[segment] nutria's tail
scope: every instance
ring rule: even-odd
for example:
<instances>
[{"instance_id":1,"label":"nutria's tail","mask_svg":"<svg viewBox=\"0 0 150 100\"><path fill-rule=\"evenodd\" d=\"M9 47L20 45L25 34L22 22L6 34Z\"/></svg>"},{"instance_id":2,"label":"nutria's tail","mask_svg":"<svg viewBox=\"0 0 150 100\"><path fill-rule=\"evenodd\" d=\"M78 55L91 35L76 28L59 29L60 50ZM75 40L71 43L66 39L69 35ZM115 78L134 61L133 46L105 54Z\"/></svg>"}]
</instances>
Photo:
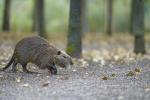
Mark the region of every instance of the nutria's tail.
<instances>
[{"instance_id":1,"label":"nutria's tail","mask_svg":"<svg viewBox=\"0 0 150 100\"><path fill-rule=\"evenodd\" d=\"M12 57L10 60L7 65L3 68L0 70L6 70L14 61L14 53Z\"/></svg>"}]
</instances>

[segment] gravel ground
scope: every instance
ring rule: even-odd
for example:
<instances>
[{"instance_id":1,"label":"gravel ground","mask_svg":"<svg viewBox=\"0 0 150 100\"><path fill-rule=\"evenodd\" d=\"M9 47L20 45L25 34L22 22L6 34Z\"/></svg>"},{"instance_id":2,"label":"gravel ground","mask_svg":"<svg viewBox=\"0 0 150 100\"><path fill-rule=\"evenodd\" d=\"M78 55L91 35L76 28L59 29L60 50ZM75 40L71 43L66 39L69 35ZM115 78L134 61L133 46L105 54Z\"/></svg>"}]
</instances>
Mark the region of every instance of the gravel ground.
<instances>
[{"instance_id":1,"label":"gravel ground","mask_svg":"<svg viewBox=\"0 0 150 100\"><path fill-rule=\"evenodd\" d=\"M58 71L58 75L54 75L52 76L46 71L48 70L41 70L34 68L29 70L34 70L39 72L39 74L28 74L23 72L13 73L12 73L9 68L7 71L0 72L0 100L150 100L150 59L147 57L133 61L126 63L127 62L121 63L115 63L111 61L107 60L104 65L101 61L98 61L86 59L80 59L80 61L76 64L66 69L63 69L59 68ZM5 46L1 46L0 51L1 52L5 51ZM12 50L9 45L6 45L7 49L8 50L9 48L12 53ZM6 62L9 60L5 60L3 61L1 58L1 65L3 63L2 62ZM130 75L127 75L129 71L130 71L134 72ZM29 64L29 68L35 66L31 64ZM140 71L136 71L134 70L138 67Z\"/></svg>"}]
</instances>

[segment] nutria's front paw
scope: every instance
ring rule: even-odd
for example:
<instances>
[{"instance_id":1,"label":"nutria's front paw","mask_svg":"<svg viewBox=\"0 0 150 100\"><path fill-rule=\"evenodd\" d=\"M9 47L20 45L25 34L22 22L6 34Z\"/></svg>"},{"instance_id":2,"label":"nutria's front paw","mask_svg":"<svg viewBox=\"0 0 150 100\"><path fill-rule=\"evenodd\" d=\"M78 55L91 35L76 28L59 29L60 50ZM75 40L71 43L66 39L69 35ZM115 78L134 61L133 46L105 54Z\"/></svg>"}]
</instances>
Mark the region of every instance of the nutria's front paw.
<instances>
[{"instance_id":1,"label":"nutria's front paw","mask_svg":"<svg viewBox=\"0 0 150 100\"><path fill-rule=\"evenodd\" d=\"M52 75L56 75L57 73L57 69L51 69L50 72Z\"/></svg>"}]
</instances>

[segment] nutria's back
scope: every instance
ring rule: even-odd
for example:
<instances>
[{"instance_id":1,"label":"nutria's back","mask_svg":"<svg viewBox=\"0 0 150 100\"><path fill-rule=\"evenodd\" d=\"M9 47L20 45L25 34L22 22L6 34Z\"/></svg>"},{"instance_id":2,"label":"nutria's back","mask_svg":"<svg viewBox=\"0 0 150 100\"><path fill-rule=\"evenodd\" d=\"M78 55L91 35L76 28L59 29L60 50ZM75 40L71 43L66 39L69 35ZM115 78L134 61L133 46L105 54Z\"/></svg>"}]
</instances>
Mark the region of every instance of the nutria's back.
<instances>
[{"instance_id":1,"label":"nutria's back","mask_svg":"<svg viewBox=\"0 0 150 100\"><path fill-rule=\"evenodd\" d=\"M31 37L25 38L19 42L18 43L16 46L14 54L15 54L16 58L18 58L18 60L20 63L33 62L38 65L47 61L48 60L49 60L50 55L51 57L57 53L58 49L54 46L48 43L48 41L38 36L35 36Z\"/></svg>"}]
</instances>

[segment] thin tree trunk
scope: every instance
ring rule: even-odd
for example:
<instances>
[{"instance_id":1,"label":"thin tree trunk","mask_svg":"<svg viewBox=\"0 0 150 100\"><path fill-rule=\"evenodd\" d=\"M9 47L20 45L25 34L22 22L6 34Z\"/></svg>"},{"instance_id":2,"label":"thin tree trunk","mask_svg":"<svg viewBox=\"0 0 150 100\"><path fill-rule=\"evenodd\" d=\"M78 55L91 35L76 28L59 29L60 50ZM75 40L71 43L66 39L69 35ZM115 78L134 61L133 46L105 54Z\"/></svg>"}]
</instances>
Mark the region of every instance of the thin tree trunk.
<instances>
[{"instance_id":1,"label":"thin tree trunk","mask_svg":"<svg viewBox=\"0 0 150 100\"><path fill-rule=\"evenodd\" d=\"M133 2L135 1L131 0L131 8L130 17L131 15L130 20L130 34L133 35L133 26L132 28L133 24L133 15L134 11L133 13L134 9L133 11L134 7L134 3Z\"/></svg>"},{"instance_id":2,"label":"thin tree trunk","mask_svg":"<svg viewBox=\"0 0 150 100\"><path fill-rule=\"evenodd\" d=\"M112 35L112 23L113 9L113 0L107 0L107 16L106 23L107 21L106 26L106 34L108 35Z\"/></svg>"},{"instance_id":3,"label":"thin tree trunk","mask_svg":"<svg viewBox=\"0 0 150 100\"><path fill-rule=\"evenodd\" d=\"M87 33L89 31L88 20L87 16L88 12L87 5L87 0L82 0L81 7L82 5L81 9L82 7L82 21L83 33Z\"/></svg>"},{"instance_id":4,"label":"thin tree trunk","mask_svg":"<svg viewBox=\"0 0 150 100\"><path fill-rule=\"evenodd\" d=\"M36 8L37 3L36 5L36 0L33 0L33 7L32 20L32 32L35 32L36 30L36 12L37 6Z\"/></svg>"},{"instance_id":5,"label":"thin tree trunk","mask_svg":"<svg viewBox=\"0 0 150 100\"><path fill-rule=\"evenodd\" d=\"M10 29L10 10L11 4L11 0L5 0L5 3L3 15L3 19L2 30L5 31L9 31Z\"/></svg>"},{"instance_id":6,"label":"thin tree trunk","mask_svg":"<svg viewBox=\"0 0 150 100\"><path fill-rule=\"evenodd\" d=\"M36 23L36 30L39 35L45 38L47 38L47 36L45 32L45 25L44 12L44 0L36 0L36 8L38 9L35 10L36 14L35 14L36 16L35 21L36 19L35 25Z\"/></svg>"},{"instance_id":7,"label":"thin tree trunk","mask_svg":"<svg viewBox=\"0 0 150 100\"><path fill-rule=\"evenodd\" d=\"M82 10L81 6L82 4L82 0L70 0L70 10L69 23L69 27L68 40L67 49L67 53L71 55L73 57L79 58L82 57Z\"/></svg>"},{"instance_id":8,"label":"thin tree trunk","mask_svg":"<svg viewBox=\"0 0 150 100\"><path fill-rule=\"evenodd\" d=\"M134 35L134 40L135 38L134 43L134 52L136 53L140 53L144 54L145 52L145 46L144 31L144 0L132 0L132 4L133 2L132 7L133 5L132 10L132 17L131 15L132 19L131 17L132 21L132 32Z\"/></svg>"}]
</instances>

